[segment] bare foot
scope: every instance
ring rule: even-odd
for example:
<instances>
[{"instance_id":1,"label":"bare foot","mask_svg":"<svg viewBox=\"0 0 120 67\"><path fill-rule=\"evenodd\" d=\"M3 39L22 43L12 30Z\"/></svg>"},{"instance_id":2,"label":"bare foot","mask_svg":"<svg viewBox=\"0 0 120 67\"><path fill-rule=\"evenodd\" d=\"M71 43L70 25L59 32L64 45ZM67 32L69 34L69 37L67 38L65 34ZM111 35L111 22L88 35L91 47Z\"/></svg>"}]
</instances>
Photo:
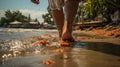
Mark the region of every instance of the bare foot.
<instances>
[{"instance_id":1,"label":"bare foot","mask_svg":"<svg viewBox=\"0 0 120 67\"><path fill-rule=\"evenodd\" d=\"M64 25L63 29L62 34L61 40L72 42L74 42L75 41L72 35L72 25L67 23L67 21Z\"/></svg>"},{"instance_id":2,"label":"bare foot","mask_svg":"<svg viewBox=\"0 0 120 67\"><path fill-rule=\"evenodd\" d=\"M74 38L71 36L67 36L63 37L62 35L62 40L64 41L75 42Z\"/></svg>"},{"instance_id":3,"label":"bare foot","mask_svg":"<svg viewBox=\"0 0 120 67\"><path fill-rule=\"evenodd\" d=\"M63 31L61 40L65 41L74 42L75 42L74 37L73 39L72 33L71 33L68 31Z\"/></svg>"},{"instance_id":4,"label":"bare foot","mask_svg":"<svg viewBox=\"0 0 120 67\"><path fill-rule=\"evenodd\" d=\"M60 40L59 44L62 46L71 46L75 44L75 42L66 41L62 40Z\"/></svg>"}]
</instances>

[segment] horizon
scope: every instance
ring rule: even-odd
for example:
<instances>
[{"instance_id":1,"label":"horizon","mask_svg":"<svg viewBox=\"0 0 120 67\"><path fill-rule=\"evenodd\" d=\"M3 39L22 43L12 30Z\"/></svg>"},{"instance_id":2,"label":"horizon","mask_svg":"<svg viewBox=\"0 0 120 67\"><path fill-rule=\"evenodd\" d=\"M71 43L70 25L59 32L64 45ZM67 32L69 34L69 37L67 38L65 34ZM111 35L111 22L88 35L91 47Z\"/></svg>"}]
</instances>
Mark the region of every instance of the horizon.
<instances>
[{"instance_id":1,"label":"horizon","mask_svg":"<svg viewBox=\"0 0 120 67\"><path fill-rule=\"evenodd\" d=\"M43 13L44 15L47 11L47 8L48 4L47 0L40 0L40 4L37 5L31 2L31 0L17 0L19 1L15 0L1 0L0 3L0 19L2 16L3 18L6 10L17 11L18 10L19 11L24 15L28 17L30 13L32 19L38 18L37 19L40 21L38 22L43 22L42 15Z\"/></svg>"}]
</instances>

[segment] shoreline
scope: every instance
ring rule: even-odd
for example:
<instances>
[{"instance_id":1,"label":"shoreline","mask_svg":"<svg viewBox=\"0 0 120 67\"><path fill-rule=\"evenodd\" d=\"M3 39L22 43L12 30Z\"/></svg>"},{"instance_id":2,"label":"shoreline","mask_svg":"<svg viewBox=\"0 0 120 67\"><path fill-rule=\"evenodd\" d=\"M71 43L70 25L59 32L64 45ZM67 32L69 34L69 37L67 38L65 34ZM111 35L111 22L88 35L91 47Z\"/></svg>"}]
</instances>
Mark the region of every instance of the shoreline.
<instances>
[{"instance_id":1,"label":"shoreline","mask_svg":"<svg viewBox=\"0 0 120 67\"><path fill-rule=\"evenodd\" d=\"M82 30L84 31L77 30L75 31L73 31L73 35L75 39L75 40L79 41L94 42L103 42L112 43L118 45L120 45L120 37L106 36L100 34L102 33L98 34L94 34L96 33L91 31L86 31ZM0 28L0 32L1 34L4 34L2 33L1 32L6 32L4 35L5 36L7 32L9 34L9 36L14 34L11 34L11 32L16 33L17 31L17 33L29 32L33 34L34 35L29 34L31 35L28 35L29 36L35 36L33 35L40 36L41 36L45 34L52 35L54 37L58 38L57 34L58 36L58 33L56 29L51 29L53 30L49 29L26 29L18 28L20 29L12 28L8 29L10 28ZM41 34L38 34L42 32L45 32ZM21 34L20 34L21 37L23 35ZM55 36L53 35L51 34L55 34ZM27 36L26 34L25 36L27 37ZM24 36L25 33L23 34ZM38 33L35 33L36 32Z\"/></svg>"}]
</instances>

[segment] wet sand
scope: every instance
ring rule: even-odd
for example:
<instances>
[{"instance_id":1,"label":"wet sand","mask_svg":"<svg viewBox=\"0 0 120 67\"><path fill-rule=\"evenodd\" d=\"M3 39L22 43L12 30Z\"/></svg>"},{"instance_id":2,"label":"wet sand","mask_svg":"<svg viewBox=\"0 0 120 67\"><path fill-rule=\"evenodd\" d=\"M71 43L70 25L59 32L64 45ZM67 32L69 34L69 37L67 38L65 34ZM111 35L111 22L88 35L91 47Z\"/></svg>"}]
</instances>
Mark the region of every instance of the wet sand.
<instances>
[{"instance_id":1,"label":"wet sand","mask_svg":"<svg viewBox=\"0 0 120 67\"><path fill-rule=\"evenodd\" d=\"M0 53L2 54L0 58L0 67L108 67L120 67L120 39L118 38L107 37L95 35L89 32L81 31L74 31L73 35L74 37L77 41L74 45L75 46L69 47L63 47L57 46L58 44L58 37L57 32L56 30L52 31L46 30L48 31L38 30L25 30L19 29L19 32L18 30L14 30L18 32L14 32L13 28L12 30L8 30L10 31L6 33L6 31L3 32L2 30L0 33L2 38L0 38L1 42L0 43L6 45L3 47L6 47L11 48L11 44L14 44L13 47L16 46L16 45L21 47L21 48L25 47L20 45L26 45L22 43L25 42L27 43L25 50L26 49L25 51L20 51L22 52L26 52L23 54L21 54L17 56L15 56L8 58L2 59L2 55L5 53L1 52L2 51L6 51L6 50L2 50L0 49ZM35 36L37 36L42 36L43 39L49 39L50 41L50 45L48 46L36 46L38 47L31 46L31 42L32 43L42 38L32 39L32 40L29 38L28 37L37 35ZM56 63L50 64L44 64L43 61L47 59L49 59L54 61ZM55 50L60 48L64 50L64 52L62 53L56 53ZM43 36L44 34L48 34L56 37ZM7 45L9 42L10 47L8 47ZM66 57L68 58L64 58L64 55L68 56ZM4 52L7 54L10 52ZM29 52L29 50L31 51L33 52ZM2 46L0 47L1 48Z\"/></svg>"},{"instance_id":2,"label":"wet sand","mask_svg":"<svg viewBox=\"0 0 120 67\"><path fill-rule=\"evenodd\" d=\"M70 47L63 47L61 48L65 50L66 51L62 54L58 54L54 52L55 49L59 49L57 48L50 49L48 48L44 48L49 51L46 51L46 54L36 54L38 55L34 54L20 57L18 57L7 59L0 63L0 67L9 67L7 66L12 67L108 67L106 66L111 67L119 67L120 65L120 52L119 54L120 50L118 49L117 51L116 48L120 48L120 45L119 47L111 46L113 47L110 51L111 45L110 48L108 44L108 46L101 46L101 45L100 43L98 47L95 43L88 43L80 42L75 45L76 46ZM42 62L47 59L50 59L54 61L56 63L52 64L49 64L47 65ZM64 58L63 56L64 54L67 55L67 58ZM102 44L104 44L103 42Z\"/></svg>"}]
</instances>

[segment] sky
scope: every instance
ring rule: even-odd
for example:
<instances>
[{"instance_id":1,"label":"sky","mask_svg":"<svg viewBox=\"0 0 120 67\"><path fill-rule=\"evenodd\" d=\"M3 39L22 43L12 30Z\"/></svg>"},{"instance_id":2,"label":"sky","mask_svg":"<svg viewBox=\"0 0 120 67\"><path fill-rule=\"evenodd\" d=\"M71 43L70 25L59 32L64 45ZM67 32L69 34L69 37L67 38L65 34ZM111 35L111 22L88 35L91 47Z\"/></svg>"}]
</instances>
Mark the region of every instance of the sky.
<instances>
[{"instance_id":1,"label":"sky","mask_svg":"<svg viewBox=\"0 0 120 67\"><path fill-rule=\"evenodd\" d=\"M43 20L41 16L43 16L41 15L47 12L48 0L40 0L40 4L38 5L35 4L30 1L32 0L0 0L0 18L4 16L4 11L9 10L14 11L18 10L22 12L22 14L26 15L27 17L30 13L31 17L31 18L36 19L34 18L39 18L37 19L41 22L43 22Z\"/></svg>"}]
</instances>

